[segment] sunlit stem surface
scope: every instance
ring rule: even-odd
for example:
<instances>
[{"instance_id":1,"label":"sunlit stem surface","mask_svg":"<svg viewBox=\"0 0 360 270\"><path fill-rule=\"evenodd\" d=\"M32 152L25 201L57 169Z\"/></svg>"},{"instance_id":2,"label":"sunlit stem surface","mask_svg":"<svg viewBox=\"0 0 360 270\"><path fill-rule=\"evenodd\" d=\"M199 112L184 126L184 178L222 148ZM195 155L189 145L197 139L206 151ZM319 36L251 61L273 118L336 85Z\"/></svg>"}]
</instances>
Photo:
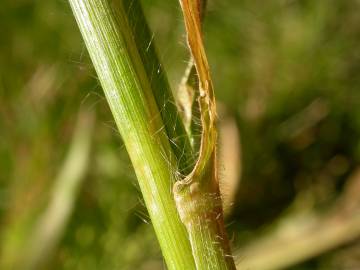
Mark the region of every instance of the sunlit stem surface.
<instances>
[{"instance_id":1,"label":"sunlit stem surface","mask_svg":"<svg viewBox=\"0 0 360 270\"><path fill-rule=\"evenodd\" d=\"M178 163L171 147L165 126L152 88L152 84L143 61L147 59L139 52L129 18L130 11L126 10L126 1L94 0L69 0L86 45L116 122L135 170L144 199L147 207L166 262L169 269L195 269L193 257L187 234L183 224L178 216L171 190L174 181Z\"/></svg>"}]
</instances>

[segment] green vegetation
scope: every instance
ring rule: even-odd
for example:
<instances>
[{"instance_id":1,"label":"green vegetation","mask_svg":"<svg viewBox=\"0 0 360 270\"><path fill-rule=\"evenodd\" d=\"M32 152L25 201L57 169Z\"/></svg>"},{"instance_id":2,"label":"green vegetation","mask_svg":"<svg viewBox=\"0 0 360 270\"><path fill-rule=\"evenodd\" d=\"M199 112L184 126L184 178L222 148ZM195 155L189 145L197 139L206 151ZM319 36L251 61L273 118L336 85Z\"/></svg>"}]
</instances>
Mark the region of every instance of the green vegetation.
<instances>
[{"instance_id":1,"label":"green vegetation","mask_svg":"<svg viewBox=\"0 0 360 270\"><path fill-rule=\"evenodd\" d=\"M297 270L357 269L359 248L357 227L359 214L357 171L360 157L360 86L358 48L360 44L360 4L356 1L210 1L204 25L206 50L208 54L217 99L222 105L224 113L219 112L220 128L223 120L231 119L241 138L241 160L236 167L241 169L241 179L235 194L234 204L227 220L227 227L239 267L253 264L252 254L267 267ZM73 209L67 220L67 224L52 250L43 261L43 269L164 269L161 252L139 190L135 175L91 63L69 5L66 1L52 1L38 2L5 0L0 11L0 22L3 37L0 44L0 167L1 261L25 258L25 251L19 248L29 237L31 229L52 200L54 187L74 142L78 120L96 114L86 168L75 196ZM187 64L188 52L185 42L182 16L177 1L143 1L144 9L152 30L147 43L156 44L163 67L167 71L172 89L176 90ZM306 237L326 236L331 229L347 228L341 239L316 239L318 243L325 243L320 250L310 250ZM306 253L292 258L295 239L304 239ZM222 168L233 161L225 155L219 166L221 182L227 180L228 172ZM233 139L226 138L218 144L220 152ZM283 242L278 242L277 235L282 235ZM263 242L264 235L269 242Z\"/></svg>"}]
</instances>

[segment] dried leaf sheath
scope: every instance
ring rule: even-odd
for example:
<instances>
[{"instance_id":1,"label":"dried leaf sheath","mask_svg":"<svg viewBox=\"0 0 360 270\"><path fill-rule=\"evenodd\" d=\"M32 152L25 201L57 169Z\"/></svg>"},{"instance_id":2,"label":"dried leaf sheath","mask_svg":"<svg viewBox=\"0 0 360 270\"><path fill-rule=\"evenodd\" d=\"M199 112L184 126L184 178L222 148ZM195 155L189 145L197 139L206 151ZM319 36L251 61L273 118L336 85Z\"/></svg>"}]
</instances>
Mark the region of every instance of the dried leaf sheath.
<instances>
[{"instance_id":1,"label":"dried leaf sheath","mask_svg":"<svg viewBox=\"0 0 360 270\"><path fill-rule=\"evenodd\" d=\"M199 176L202 172L215 149L216 143L216 137L217 137L215 125L216 115L216 105L213 91L213 87L210 75L209 66L203 44L201 33L201 19L200 21L201 7L202 3L198 0L180 0L184 16L187 33L187 38L188 42L199 79L199 96L198 100L200 109L202 129L200 149L199 157L193 170L186 179Z\"/></svg>"},{"instance_id":2,"label":"dried leaf sheath","mask_svg":"<svg viewBox=\"0 0 360 270\"><path fill-rule=\"evenodd\" d=\"M182 180L177 182L174 186L174 194L177 207L181 219L188 231L194 258L197 269L235 269L235 265L230 252L229 244L224 227L223 216L216 167L216 141L217 137L216 126L216 107L212 81L210 75L209 66L205 52L201 32L201 26L202 2L198 0L180 0L186 26L188 43L199 79L198 86L198 99L202 129L200 146L198 159L191 173Z\"/></svg>"}]
</instances>

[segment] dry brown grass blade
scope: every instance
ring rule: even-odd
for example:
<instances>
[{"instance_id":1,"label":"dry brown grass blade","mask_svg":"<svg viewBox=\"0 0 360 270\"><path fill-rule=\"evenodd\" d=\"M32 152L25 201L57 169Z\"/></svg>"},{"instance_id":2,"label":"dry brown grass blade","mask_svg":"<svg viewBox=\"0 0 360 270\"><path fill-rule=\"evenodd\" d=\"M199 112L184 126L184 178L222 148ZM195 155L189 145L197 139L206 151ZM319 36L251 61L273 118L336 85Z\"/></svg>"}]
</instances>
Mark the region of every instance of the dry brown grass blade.
<instances>
[{"instance_id":1,"label":"dry brown grass blade","mask_svg":"<svg viewBox=\"0 0 360 270\"><path fill-rule=\"evenodd\" d=\"M173 191L178 211L182 221L186 226L189 236L195 262L197 269L235 269L235 265L231 255L229 245L224 226L223 215L217 173L216 143L217 139L216 122L216 107L215 100L208 62L205 52L201 31L202 2L198 0L180 0L181 5L183 12L187 35L187 39L189 47L198 77L198 90L197 97L201 122L201 138L198 158L192 171L182 180L175 183Z\"/></svg>"},{"instance_id":2,"label":"dry brown grass blade","mask_svg":"<svg viewBox=\"0 0 360 270\"><path fill-rule=\"evenodd\" d=\"M183 12L187 35L187 40L198 76L199 96L198 100L199 104L202 128L201 140L199 157L193 170L186 180L189 181L192 179L201 175L209 160L214 158L215 147L217 134L215 125L216 117L216 108L215 99L213 91L213 86L210 74L209 64L205 52L201 31L201 26L202 2L198 0L182 0L180 1Z\"/></svg>"}]
</instances>

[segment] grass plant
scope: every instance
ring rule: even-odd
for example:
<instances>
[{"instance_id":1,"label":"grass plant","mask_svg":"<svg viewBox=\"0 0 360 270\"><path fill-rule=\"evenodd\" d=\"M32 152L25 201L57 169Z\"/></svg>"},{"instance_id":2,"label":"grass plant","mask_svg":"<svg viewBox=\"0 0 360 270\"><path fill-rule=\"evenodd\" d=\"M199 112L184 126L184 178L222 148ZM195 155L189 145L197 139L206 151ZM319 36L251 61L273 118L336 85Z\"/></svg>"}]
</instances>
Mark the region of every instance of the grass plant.
<instances>
[{"instance_id":1,"label":"grass plant","mask_svg":"<svg viewBox=\"0 0 360 270\"><path fill-rule=\"evenodd\" d=\"M201 36L200 13L203 2L198 1L181 1L190 48L199 78L199 104L202 128L200 148L197 157L179 116L177 109L174 105L172 96L149 37L149 33L139 5L130 1L86 0L70 0L71 6L118 128L130 157L152 222L166 262L169 269L235 269L234 263L230 254L223 222L216 167L216 115L215 102L209 70Z\"/></svg>"}]
</instances>

